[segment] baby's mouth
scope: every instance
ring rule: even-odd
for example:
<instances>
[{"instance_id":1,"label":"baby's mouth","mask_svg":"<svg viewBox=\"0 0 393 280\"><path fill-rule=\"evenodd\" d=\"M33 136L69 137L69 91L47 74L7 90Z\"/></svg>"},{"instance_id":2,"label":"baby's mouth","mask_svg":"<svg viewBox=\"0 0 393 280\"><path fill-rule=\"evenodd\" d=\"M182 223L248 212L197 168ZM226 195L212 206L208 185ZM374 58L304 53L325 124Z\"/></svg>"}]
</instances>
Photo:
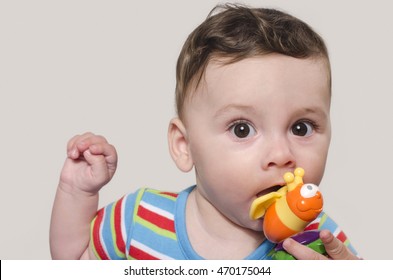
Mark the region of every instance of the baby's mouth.
<instances>
[{"instance_id":1,"label":"baby's mouth","mask_svg":"<svg viewBox=\"0 0 393 280\"><path fill-rule=\"evenodd\" d=\"M283 187L283 185L275 185L270 187L266 189L265 189L258 193L257 193L256 197L258 198L269 193L278 191L279 189Z\"/></svg>"},{"instance_id":2,"label":"baby's mouth","mask_svg":"<svg viewBox=\"0 0 393 280\"><path fill-rule=\"evenodd\" d=\"M279 184L278 184L267 188L263 190L256 194L256 198L253 201L250 207L249 214L250 218L253 220L258 220L264 217L264 215L268 207L272 204L273 200L278 194L276 196L275 192L278 192L283 186ZM268 195L271 194L273 195Z\"/></svg>"}]
</instances>

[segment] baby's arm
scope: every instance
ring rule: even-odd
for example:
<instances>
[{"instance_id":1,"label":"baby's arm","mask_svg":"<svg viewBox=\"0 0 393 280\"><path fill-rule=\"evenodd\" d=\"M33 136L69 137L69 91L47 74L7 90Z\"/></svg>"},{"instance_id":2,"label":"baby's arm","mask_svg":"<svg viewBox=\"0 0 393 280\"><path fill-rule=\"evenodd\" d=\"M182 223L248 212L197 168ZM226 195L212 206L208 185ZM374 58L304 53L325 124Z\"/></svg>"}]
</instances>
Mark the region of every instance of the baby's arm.
<instances>
[{"instance_id":1,"label":"baby's arm","mask_svg":"<svg viewBox=\"0 0 393 280\"><path fill-rule=\"evenodd\" d=\"M98 193L101 188L110 181L115 172L117 164L117 154L115 148L107 142L104 137L95 135L91 133L74 136L68 143L67 148L67 158L61 172L60 179L53 207L50 228L50 242L51 254L53 259L71 259L94 258L89 249L90 233L90 223L96 214L98 206Z\"/></svg>"}]
</instances>

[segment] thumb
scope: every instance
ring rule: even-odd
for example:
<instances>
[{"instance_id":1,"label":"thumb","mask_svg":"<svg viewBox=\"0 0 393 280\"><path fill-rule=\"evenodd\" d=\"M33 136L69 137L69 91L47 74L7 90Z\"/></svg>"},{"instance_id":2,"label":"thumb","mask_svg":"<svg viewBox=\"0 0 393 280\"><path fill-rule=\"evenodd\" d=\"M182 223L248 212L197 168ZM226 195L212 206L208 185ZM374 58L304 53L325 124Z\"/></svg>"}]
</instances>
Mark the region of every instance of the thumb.
<instances>
[{"instance_id":1,"label":"thumb","mask_svg":"<svg viewBox=\"0 0 393 280\"><path fill-rule=\"evenodd\" d=\"M336 260L350 260L359 259L354 255L349 251L349 250L341 241L334 237L332 233L330 231L326 230L322 230L320 233L320 238L324 244L327 253L331 259Z\"/></svg>"}]
</instances>

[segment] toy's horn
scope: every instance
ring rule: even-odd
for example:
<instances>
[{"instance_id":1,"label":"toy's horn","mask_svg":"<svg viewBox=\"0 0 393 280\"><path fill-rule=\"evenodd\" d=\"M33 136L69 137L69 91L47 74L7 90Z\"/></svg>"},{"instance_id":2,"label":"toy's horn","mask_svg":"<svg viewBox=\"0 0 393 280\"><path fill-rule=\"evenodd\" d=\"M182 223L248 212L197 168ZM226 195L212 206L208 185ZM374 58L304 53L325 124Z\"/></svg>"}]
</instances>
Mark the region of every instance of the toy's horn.
<instances>
[{"instance_id":1,"label":"toy's horn","mask_svg":"<svg viewBox=\"0 0 393 280\"><path fill-rule=\"evenodd\" d=\"M294 173L288 172L284 174L284 179L288 187L288 191L291 191L296 188L299 184L303 184L303 177L305 172L304 169L299 167L295 169Z\"/></svg>"}]
</instances>

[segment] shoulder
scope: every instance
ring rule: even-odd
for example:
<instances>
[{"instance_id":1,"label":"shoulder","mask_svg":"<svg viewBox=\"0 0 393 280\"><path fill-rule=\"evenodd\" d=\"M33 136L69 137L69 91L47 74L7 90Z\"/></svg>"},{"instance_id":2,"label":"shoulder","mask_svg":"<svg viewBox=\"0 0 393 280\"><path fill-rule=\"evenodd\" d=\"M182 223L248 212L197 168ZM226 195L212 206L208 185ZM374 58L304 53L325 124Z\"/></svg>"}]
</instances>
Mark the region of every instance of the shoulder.
<instances>
[{"instance_id":1,"label":"shoulder","mask_svg":"<svg viewBox=\"0 0 393 280\"><path fill-rule=\"evenodd\" d=\"M134 219L142 219L147 220L151 222L160 218L167 218L173 220L175 212L177 197L178 199L179 194L174 192L168 192L160 191L152 189L143 189L136 198L135 200Z\"/></svg>"},{"instance_id":2,"label":"shoulder","mask_svg":"<svg viewBox=\"0 0 393 280\"><path fill-rule=\"evenodd\" d=\"M143 242L145 248L146 240L160 243L159 237L165 237L165 243L171 244L171 239L176 240L176 233L174 220L179 206L179 201L186 199L187 195L187 189L179 193L162 191L146 188L142 188L121 198L99 210L91 225L91 245L94 256L100 259L116 259L137 258L131 254L140 251L135 247Z\"/></svg>"}]
</instances>

